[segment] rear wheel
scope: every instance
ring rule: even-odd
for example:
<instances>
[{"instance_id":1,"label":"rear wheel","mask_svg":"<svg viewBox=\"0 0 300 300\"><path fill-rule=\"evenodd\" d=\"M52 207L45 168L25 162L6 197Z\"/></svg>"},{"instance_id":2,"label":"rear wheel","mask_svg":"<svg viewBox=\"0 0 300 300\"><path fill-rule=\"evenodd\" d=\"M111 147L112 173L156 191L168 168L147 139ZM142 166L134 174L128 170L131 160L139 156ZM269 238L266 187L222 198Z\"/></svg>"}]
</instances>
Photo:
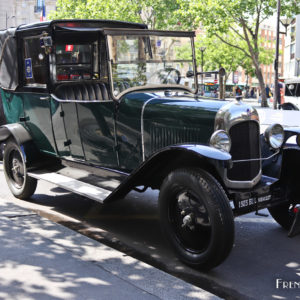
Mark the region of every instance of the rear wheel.
<instances>
[{"instance_id":1,"label":"rear wheel","mask_svg":"<svg viewBox=\"0 0 300 300\"><path fill-rule=\"evenodd\" d=\"M159 207L160 219L162 230L169 241L174 248L179 258L185 263L193 267L203 269L210 269L215 267L222 263L229 254L232 248L234 240L234 224L232 210L229 204L229 201L223 189L216 179L206 172L199 169L180 169L170 173L164 181L161 187L159 198Z\"/></svg>"},{"instance_id":2,"label":"rear wheel","mask_svg":"<svg viewBox=\"0 0 300 300\"><path fill-rule=\"evenodd\" d=\"M14 196L20 199L27 199L35 192L37 184L37 180L28 176L25 163L24 156L20 148L15 141L11 139L7 143L4 150L4 155L3 160L5 177L8 185L11 191Z\"/></svg>"}]
</instances>

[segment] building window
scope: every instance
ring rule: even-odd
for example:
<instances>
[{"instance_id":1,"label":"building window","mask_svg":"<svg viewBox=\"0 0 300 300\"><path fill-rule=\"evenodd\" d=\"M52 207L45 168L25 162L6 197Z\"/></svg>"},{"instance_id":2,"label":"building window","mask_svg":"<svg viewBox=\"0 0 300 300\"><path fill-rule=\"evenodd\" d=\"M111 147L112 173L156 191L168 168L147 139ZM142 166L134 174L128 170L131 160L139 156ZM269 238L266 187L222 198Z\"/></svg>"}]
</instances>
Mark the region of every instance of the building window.
<instances>
[{"instance_id":1,"label":"building window","mask_svg":"<svg viewBox=\"0 0 300 300\"><path fill-rule=\"evenodd\" d=\"M295 26L294 26L292 27L291 28L291 35L290 33L291 37L291 43L295 41L295 35L296 37L295 30Z\"/></svg>"},{"instance_id":2,"label":"building window","mask_svg":"<svg viewBox=\"0 0 300 300\"><path fill-rule=\"evenodd\" d=\"M291 60L295 58L295 44L291 44L290 47L290 58Z\"/></svg>"},{"instance_id":3,"label":"building window","mask_svg":"<svg viewBox=\"0 0 300 300\"><path fill-rule=\"evenodd\" d=\"M34 7L34 12L37 13L42 11L43 9L44 4L44 0L36 0L36 5Z\"/></svg>"}]
</instances>

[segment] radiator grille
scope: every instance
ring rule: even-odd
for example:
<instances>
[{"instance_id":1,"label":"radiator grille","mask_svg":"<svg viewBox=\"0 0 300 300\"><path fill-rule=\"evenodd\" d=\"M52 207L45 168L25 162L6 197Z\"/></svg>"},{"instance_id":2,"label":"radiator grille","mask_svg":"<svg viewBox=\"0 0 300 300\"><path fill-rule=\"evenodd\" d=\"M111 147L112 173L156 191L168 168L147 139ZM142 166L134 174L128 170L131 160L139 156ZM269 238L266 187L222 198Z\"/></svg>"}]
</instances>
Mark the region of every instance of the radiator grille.
<instances>
[{"instance_id":1,"label":"radiator grille","mask_svg":"<svg viewBox=\"0 0 300 300\"><path fill-rule=\"evenodd\" d=\"M229 133L232 141L232 145L230 153L232 156L232 160L240 160L249 159L260 158L259 133L259 126L257 122L253 121L246 121L235 125L231 127ZM234 163L232 168L228 170L227 176L229 180L238 181L248 181L254 179L258 174L260 170L260 161L250 161L248 162Z\"/></svg>"}]
</instances>

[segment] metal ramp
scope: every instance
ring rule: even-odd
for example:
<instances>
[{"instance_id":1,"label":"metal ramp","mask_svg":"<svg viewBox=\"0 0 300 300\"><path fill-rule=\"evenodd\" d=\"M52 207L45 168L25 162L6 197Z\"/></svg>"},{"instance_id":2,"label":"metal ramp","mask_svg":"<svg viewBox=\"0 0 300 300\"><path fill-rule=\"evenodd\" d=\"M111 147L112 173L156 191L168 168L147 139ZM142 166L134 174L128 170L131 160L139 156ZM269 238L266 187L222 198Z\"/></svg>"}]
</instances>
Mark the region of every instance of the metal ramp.
<instances>
[{"instance_id":1,"label":"metal ramp","mask_svg":"<svg viewBox=\"0 0 300 300\"><path fill-rule=\"evenodd\" d=\"M111 191L83 182L79 180L75 179L59 174L55 172L49 172L37 171L35 172L27 172L28 176L38 179L47 181L67 190L86 197L96 201L100 203L104 203L104 201L111 193Z\"/></svg>"}]
</instances>

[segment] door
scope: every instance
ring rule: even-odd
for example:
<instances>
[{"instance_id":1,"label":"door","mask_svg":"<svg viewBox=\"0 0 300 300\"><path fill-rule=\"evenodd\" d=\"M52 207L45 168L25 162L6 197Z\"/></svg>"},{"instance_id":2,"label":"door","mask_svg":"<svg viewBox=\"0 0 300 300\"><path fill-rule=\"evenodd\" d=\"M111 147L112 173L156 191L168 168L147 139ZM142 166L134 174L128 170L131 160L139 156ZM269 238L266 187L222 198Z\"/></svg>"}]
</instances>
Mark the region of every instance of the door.
<instances>
[{"instance_id":1,"label":"door","mask_svg":"<svg viewBox=\"0 0 300 300\"><path fill-rule=\"evenodd\" d=\"M41 48L40 41L40 35L25 37L22 39L23 53L23 73L24 85L19 94L23 101L24 113L24 118L22 118L35 143L41 151L49 154L56 155L56 148L53 135L50 111L50 98L47 90L48 74L48 59L43 48Z\"/></svg>"},{"instance_id":2,"label":"door","mask_svg":"<svg viewBox=\"0 0 300 300\"><path fill-rule=\"evenodd\" d=\"M100 101L98 102L78 102L77 104L79 124L79 128L86 160L89 162L106 167L115 168L119 167L115 135L115 117L114 115L115 105L114 101Z\"/></svg>"}]
</instances>

